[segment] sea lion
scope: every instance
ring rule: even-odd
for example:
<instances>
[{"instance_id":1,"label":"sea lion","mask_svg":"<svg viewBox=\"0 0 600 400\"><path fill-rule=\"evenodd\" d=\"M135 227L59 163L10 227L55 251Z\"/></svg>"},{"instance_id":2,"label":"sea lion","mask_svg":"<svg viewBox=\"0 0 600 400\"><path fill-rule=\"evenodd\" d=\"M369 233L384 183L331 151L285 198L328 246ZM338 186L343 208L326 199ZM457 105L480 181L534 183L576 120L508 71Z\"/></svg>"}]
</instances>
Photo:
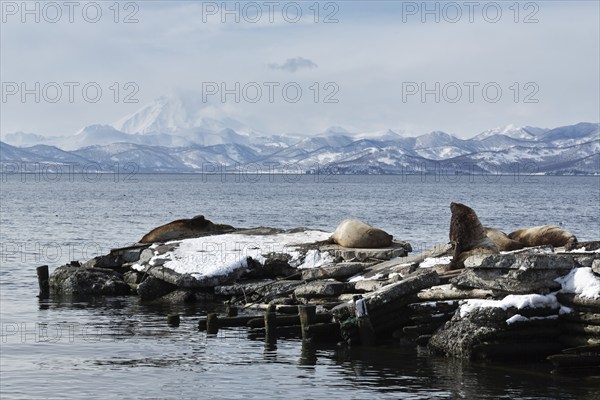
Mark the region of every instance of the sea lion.
<instances>
[{"instance_id":1,"label":"sea lion","mask_svg":"<svg viewBox=\"0 0 600 400\"><path fill-rule=\"evenodd\" d=\"M571 233L555 225L541 225L543 226L538 226L520 229L509 234L508 237L521 243L525 247L529 247L546 245L550 245L556 247L560 247L577 242L577 238Z\"/></svg>"},{"instance_id":2,"label":"sea lion","mask_svg":"<svg viewBox=\"0 0 600 400\"><path fill-rule=\"evenodd\" d=\"M499 251L510 251L522 249L524 246L519 242L515 240L509 238L506 233L497 229L488 227L484 227L485 234L492 240L497 247Z\"/></svg>"},{"instance_id":3,"label":"sea lion","mask_svg":"<svg viewBox=\"0 0 600 400\"><path fill-rule=\"evenodd\" d=\"M330 238L330 241L344 247L351 248L381 248L390 246L392 243L393 236L380 229L374 227L356 219L344 219L338 226Z\"/></svg>"},{"instance_id":4,"label":"sea lion","mask_svg":"<svg viewBox=\"0 0 600 400\"><path fill-rule=\"evenodd\" d=\"M453 264L453 269L464 268L464 260L472 255L479 254L499 254L498 248L492 240L486 235L485 231L474 210L462 204L452 202L450 206L452 213L449 238L454 245Z\"/></svg>"},{"instance_id":5,"label":"sea lion","mask_svg":"<svg viewBox=\"0 0 600 400\"><path fill-rule=\"evenodd\" d=\"M199 215L189 219L179 219L158 227L149 232L141 239L140 243L152 243L198 237L206 233L217 232L227 232L235 230L231 225L214 224L210 221L205 219L203 215Z\"/></svg>"}]
</instances>

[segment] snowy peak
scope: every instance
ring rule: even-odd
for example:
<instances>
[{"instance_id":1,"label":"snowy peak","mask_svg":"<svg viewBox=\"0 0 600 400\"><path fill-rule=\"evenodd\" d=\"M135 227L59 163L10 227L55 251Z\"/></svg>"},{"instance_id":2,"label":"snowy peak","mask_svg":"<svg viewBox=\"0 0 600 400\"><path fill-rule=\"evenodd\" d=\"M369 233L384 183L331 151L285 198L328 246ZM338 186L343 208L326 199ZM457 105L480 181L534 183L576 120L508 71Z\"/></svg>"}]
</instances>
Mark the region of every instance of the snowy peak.
<instances>
[{"instance_id":1,"label":"snowy peak","mask_svg":"<svg viewBox=\"0 0 600 400\"><path fill-rule=\"evenodd\" d=\"M545 133L547 129L540 128L527 126L523 127L520 127L513 124L510 124L503 127L499 127L487 130L481 133L473 138L475 140L483 140L497 135L501 135L509 137L514 139L529 140L537 140L539 136Z\"/></svg>"},{"instance_id":2,"label":"snowy peak","mask_svg":"<svg viewBox=\"0 0 600 400\"><path fill-rule=\"evenodd\" d=\"M247 130L245 126L239 122L229 117L225 111L211 104L201 102L199 96L173 95L160 97L132 114L126 116L113 123L113 127L123 132L133 134L158 134L162 133L173 134L181 134L192 129L201 129L213 132L225 129Z\"/></svg>"}]
</instances>

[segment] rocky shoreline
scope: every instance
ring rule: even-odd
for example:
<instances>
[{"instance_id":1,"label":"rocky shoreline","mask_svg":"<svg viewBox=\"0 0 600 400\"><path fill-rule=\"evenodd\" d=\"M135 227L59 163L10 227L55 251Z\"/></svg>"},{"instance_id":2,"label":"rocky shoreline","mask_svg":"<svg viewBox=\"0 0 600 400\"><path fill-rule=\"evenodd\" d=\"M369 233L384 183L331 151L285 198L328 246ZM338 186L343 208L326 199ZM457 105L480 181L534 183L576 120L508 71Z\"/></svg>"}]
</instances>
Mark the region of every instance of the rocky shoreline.
<instances>
[{"instance_id":1,"label":"rocky shoreline","mask_svg":"<svg viewBox=\"0 0 600 400\"><path fill-rule=\"evenodd\" d=\"M474 210L453 202L449 244L442 244L414 256L409 243L393 239L382 231L356 221L344 221L334 234L305 228L286 230L270 228L236 229L227 225L216 225L200 216L168 224L151 231L153 240L118 249L83 263L73 262L59 267L47 278L39 267L41 296L74 296L78 297L138 295L141 302L202 303L220 305L228 310L220 316L215 313L199 319L198 327L210 334L230 326L245 326L263 333L269 342L292 333L306 340L328 340L354 346L396 343L404 345L427 346L431 351L453 357L482 360L548 360L557 371L575 371L598 375L600 367L600 241L580 243L568 232L546 226L532 232L543 232L532 240L531 230L520 230L513 235L482 227ZM366 247L345 247L340 244L362 244ZM505 244L518 250L501 251ZM176 324L179 319L171 316L168 323ZM166 231L168 240L159 240Z\"/></svg>"}]
</instances>

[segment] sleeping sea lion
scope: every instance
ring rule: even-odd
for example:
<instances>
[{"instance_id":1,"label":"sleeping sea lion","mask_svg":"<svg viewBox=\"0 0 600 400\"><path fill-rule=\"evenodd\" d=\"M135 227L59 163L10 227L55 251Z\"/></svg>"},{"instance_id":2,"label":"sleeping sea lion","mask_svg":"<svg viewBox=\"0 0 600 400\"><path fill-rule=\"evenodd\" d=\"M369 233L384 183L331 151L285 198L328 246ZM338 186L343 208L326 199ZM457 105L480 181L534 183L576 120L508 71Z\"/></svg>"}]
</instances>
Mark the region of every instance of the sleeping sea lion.
<instances>
[{"instance_id":1,"label":"sleeping sea lion","mask_svg":"<svg viewBox=\"0 0 600 400\"><path fill-rule=\"evenodd\" d=\"M520 229L509 234L508 237L519 242L525 247L529 247L545 245L550 245L556 247L560 247L573 244L577 242L577 238L571 233L555 225L541 225L543 226L538 226Z\"/></svg>"},{"instance_id":2,"label":"sleeping sea lion","mask_svg":"<svg viewBox=\"0 0 600 400\"><path fill-rule=\"evenodd\" d=\"M521 249L524 247L521 243L515 240L509 238L507 234L497 229L488 227L484 227L484 230L488 238L490 238L498 248L499 251L511 251Z\"/></svg>"},{"instance_id":3,"label":"sleeping sea lion","mask_svg":"<svg viewBox=\"0 0 600 400\"><path fill-rule=\"evenodd\" d=\"M356 219L344 219L338 226L330 238L330 241L344 247L351 248L381 248L390 246L392 243L393 236L380 229L374 227Z\"/></svg>"},{"instance_id":4,"label":"sleeping sea lion","mask_svg":"<svg viewBox=\"0 0 600 400\"><path fill-rule=\"evenodd\" d=\"M210 221L205 219L203 215L199 215L189 219L184 219L176 220L156 228L151 231L142 238L140 243L152 243L198 237L206 233L215 232L227 232L235 230L231 225L214 224Z\"/></svg>"},{"instance_id":5,"label":"sleeping sea lion","mask_svg":"<svg viewBox=\"0 0 600 400\"><path fill-rule=\"evenodd\" d=\"M454 268L463 268L465 259L472 255L479 254L499 254L498 248L492 240L486 235L485 231L474 210L462 204L452 202L450 207L452 213L449 238L454 245L454 251L453 260Z\"/></svg>"}]
</instances>

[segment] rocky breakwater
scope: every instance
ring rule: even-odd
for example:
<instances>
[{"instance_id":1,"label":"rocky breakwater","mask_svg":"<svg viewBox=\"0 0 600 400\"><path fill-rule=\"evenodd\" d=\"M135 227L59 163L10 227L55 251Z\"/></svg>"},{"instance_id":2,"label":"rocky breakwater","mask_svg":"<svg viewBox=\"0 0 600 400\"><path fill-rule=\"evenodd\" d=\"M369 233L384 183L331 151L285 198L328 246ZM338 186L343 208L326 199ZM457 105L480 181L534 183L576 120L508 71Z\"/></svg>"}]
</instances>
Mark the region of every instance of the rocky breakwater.
<instances>
[{"instance_id":1,"label":"rocky breakwater","mask_svg":"<svg viewBox=\"0 0 600 400\"><path fill-rule=\"evenodd\" d=\"M385 232L356 220L344 220L333 233L303 228L288 230L269 228L240 229L214 224L202 218L175 221L176 240L166 225L153 230L153 237L164 241L137 244L119 249L81 264L74 262L56 269L49 278L52 295L111 295L138 294L141 301L196 302L227 304L230 311L242 307L242 315L219 316L214 314L200 320L199 327L213 333L216 326L246 326L250 329L263 329L266 336L273 335L273 326L279 325L278 333L289 332L307 339L318 336L352 345L373 345L387 343L428 346L432 351L455 357L474 359L549 359L560 371L600 365L600 242L579 243L575 236L557 226L529 227L507 234L496 228L484 227L474 209L452 202L449 241L414 256L408 243L394 239ZM251 311L268 310L264 317Z\"/></svg>"}]
</instances>

